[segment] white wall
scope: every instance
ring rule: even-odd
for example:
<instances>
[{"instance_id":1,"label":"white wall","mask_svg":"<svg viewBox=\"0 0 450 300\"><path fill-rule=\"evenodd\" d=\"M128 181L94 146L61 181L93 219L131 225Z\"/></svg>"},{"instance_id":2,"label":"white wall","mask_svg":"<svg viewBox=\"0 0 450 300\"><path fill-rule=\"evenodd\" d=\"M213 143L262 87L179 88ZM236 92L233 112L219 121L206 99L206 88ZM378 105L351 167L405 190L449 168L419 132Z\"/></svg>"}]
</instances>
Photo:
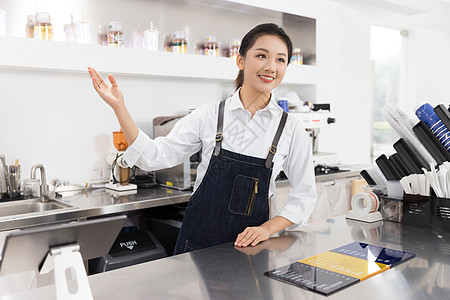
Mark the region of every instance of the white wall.
<instances>
[{"instance_id":1,"label":"white wall","mask_svg":"<svg viewBox=\"0 0 450 300\"><path fill-rule=\"evenodd\" d=\"M28 178L31 165L40 162L46 166L48 179L55 178L81 183L88 181L92 167L102 164L103 154L107 149L112 150L112 131L118 130L119 126L112 112L94 92L88 74L39 72L0 69L1 104L0 109L0 153L5 153L9 163L19 157L22 167L22 179ZM370 163L371 93L369 50L369 29L374 20L345 6L325 0L304 0L300 1L280 0L276 2L264 0L258 1L241 0L236 2L252 5L256 3L261 7L317 18L317 67L318 71L317 102L330 102L337 121L336 125L320 132L320 151L337 152L344 163ZM231 89L229 84L192 80L173 80L127 76L119 76L118 80L125 94L128 107L138 124L150 131L152 119L156 116L184 112L205 102L218 100ZM450 71L449 64L450 42L446 34L417 30L410 35L410 57L411 69L408 93L413 105L428 97L447 101L448 89L447 79ZM0 5L4 7L5 2L11 2L3 0ZM35 59L40 59L37 51Z\"/></svg>"}]
</instances>

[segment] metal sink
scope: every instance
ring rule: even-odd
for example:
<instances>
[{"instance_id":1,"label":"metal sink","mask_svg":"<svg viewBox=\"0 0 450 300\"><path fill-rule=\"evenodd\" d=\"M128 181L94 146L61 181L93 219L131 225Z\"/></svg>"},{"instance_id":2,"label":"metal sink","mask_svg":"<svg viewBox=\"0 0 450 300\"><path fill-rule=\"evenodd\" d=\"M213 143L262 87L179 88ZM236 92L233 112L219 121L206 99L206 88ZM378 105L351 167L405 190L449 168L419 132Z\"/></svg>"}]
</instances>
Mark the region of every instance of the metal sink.
<instances>
[{"instance_id":1,"label":"metal sink","mask_svg":"<svg viewBox=\"0 0 450 300\"><path fill-rule=\"evenodd\" d=\"M32 199L28 200L24 200L8 202L4 203L0 203L0 217L12 216L17 215L32 213L36 213L49 211L61 209L72 208L73 206L64 203L56 200L49 201L44 203L39 201L39 199Z\"/></svg>"}]
</instances>

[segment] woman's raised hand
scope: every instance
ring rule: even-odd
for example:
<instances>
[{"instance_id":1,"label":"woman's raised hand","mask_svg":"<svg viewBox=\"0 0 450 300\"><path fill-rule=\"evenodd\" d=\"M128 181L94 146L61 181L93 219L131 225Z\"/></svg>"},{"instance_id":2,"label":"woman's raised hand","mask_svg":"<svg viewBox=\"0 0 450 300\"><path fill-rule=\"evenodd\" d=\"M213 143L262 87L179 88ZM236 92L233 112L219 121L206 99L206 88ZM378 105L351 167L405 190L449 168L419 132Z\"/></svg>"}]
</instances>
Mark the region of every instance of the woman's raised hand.
<instances>
[{"instance_id":1,"label":"woman's raised hand","mask_svg":"<svg viewBox=\"0 0 450 300\"><path fill-rule=\"evenodd\" d=\"M91 77L94 88L102 99L115 110L119 108L124 105L124 98L119 86L118 85L116 79L112 75L108 75L108 78L111 84L111 86L105 81L95 69L88 67L88 71Z\"/></svg>"}]
</instances>

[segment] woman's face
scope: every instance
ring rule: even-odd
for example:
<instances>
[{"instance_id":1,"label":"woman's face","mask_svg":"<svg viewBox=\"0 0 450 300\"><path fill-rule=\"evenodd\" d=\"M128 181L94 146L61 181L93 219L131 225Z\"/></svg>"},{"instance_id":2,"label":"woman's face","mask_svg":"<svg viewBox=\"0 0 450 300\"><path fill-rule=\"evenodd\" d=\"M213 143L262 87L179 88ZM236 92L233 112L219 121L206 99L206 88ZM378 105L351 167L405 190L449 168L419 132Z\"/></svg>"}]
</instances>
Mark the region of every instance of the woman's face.
<instances>
[{"instance_id":1,"label":"woman's face","mask_svg":"<svg viewBox=\"0 0 450 300\"><path fill-rule=\"evenodd\" d=\"M240 70L244 70L244 75L243 88L251 87L262 93L269 93L280 84L285 74L288 61L288 50L286 44L280 37L273 35L263 35L258 38L253 46L249 49L244 57L239 55L237 58L237 63Z\"/></svg>"}]
</instances>

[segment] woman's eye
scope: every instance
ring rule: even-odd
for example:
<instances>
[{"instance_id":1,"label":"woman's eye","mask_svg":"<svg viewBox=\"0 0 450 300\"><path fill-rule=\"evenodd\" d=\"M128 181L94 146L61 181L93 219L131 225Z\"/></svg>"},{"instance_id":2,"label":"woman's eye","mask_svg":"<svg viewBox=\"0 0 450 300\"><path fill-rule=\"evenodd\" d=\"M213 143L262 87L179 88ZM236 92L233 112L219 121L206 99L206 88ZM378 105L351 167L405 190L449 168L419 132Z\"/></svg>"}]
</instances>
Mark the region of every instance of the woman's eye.
<instances>
[{"instance_id":1,"label":"woman's eye","mask_svg":"<svg viewBox=\"0 0 450 300\"><path fill-rule=\"evenodd\" d=\"M284 63L285 61L285 59L283 58L279 58L278 61Z\"/></svg>"},{"instance_id":2,"label":"woman's eye","mask_svg":"<svg viewBox=\"0 0 450 300\"><path fill-rule=\"evenodd\" d=\"M260 58L264 58L267 56L263 54L258 54L257 57Z\"/></svg>"}]
</instances>

